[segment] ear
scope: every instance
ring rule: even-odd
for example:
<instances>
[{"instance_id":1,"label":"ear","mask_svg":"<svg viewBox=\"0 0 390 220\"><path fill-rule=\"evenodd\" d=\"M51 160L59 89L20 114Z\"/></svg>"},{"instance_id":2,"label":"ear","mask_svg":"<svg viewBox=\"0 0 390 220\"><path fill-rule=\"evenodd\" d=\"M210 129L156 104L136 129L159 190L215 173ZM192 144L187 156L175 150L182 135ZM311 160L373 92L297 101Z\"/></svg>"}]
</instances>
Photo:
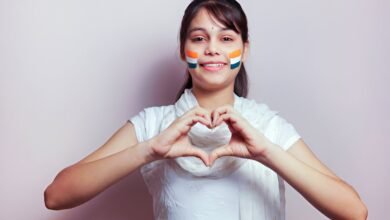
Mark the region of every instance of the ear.
<instances>
[{"instance_id":1,"label":"ear","mask_svg":"<svg viewBox=\"0 0 390 220\"><path fill-rule=\"evenodd\" d=\"M249 54L249 42L245 42L244 45L243 51L244 50L242 54L242 59L241 57L242 62L245 62Z\"/></svg>"}]
</instances>

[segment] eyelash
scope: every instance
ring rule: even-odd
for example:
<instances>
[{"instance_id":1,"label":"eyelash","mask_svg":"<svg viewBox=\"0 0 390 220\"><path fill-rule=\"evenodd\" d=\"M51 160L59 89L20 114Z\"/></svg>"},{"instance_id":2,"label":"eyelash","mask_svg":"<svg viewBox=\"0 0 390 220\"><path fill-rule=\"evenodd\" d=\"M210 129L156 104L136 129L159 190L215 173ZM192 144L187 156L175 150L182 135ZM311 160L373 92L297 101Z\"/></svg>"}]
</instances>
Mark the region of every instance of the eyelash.
<instances>
[{"instance_id":1,"label":"eyelash","mask_svg":"<svg viewBox=\"0 0 390 220\"><path fill-rule=\"evenodd\" d=\"M191 39L193 40L191 41L195 42L199 42L203 40L205 40L205 38L203 37L195 37ZM222 40L226 42L231 41L233 41L233 39L229 37L223 37Z\"/></svg>"},{"instance_id":2,"label":"eyelash","mask_svg":"<svg viewBox=\"0 0 390 220\"><path fill-rule=\"evenodd\" d=\"M200 37L194 37L196 38L192 38L193 43L194 42L198 42L205 39L206 38Z\"/></svg>"},{"instance_id":3,"label":"eyelash","mask_svg":"<svg viewBox=\"0 0 390 220\"><path fill-rule=\"evenodd\" d=\"M225 41L233 41L233 39L229 37L223 37L224 42ZM226 39L227 39L228 40L226 40Z\"/></svg>"}]
</instances>

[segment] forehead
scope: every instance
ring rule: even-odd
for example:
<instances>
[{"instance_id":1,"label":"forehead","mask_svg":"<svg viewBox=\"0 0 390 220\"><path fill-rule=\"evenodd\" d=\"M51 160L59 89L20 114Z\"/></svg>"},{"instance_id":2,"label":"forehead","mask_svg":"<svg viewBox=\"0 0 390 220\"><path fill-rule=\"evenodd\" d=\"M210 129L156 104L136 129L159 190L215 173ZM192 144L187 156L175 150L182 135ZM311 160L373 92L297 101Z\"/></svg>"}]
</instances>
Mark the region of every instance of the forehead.
<instances>
[{"instance_id":1,"label":"forehead","mask_svg":"<svg viewBox=\"0 0 390 220\"><path fill-rule=\"evenodd\" d=\"M189 30L200 27L206 29L225 29L226 27L210 14L206 9L203 8L198 11L198 12L191 22Z\"/></svg>"}]
</instances>

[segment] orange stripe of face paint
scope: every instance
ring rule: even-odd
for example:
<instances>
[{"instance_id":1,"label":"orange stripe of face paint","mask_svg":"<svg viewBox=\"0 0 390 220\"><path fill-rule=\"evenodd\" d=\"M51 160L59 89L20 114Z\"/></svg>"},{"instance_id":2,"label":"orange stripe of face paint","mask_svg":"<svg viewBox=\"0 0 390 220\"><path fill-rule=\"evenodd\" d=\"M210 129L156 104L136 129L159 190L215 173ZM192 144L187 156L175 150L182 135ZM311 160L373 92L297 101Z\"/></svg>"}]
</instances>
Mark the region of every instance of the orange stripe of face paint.
<instances>
[{"instance_id":1,"label":"orange stripe of face paint","mask_svg":"<svg viewBox=\"0 0 390 220\"><path fill-rule=\"evenodd\" d=\"M194 59L198 58L198 53L193 51L186 51L186 56Z\"/></svg>"},{"instance_id":2,"label":"orange stripe of face paint","mask_svg":"<svg viewBox=\"0 0 390 220\"><path fill-rule=\"evenodd\" d=\"M229 54L229 58L235 58L241 55L241 52L239 48L238 50L234 51Z\"/></svg>"}]
</instances>

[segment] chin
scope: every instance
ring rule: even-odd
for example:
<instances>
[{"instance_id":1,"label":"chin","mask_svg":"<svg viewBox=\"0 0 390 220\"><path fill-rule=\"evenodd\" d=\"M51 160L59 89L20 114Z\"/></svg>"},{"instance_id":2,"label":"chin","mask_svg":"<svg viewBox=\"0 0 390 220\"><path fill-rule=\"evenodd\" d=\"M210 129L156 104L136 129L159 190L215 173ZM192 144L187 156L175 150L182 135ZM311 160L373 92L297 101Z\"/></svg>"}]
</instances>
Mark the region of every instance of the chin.
<instances>
[{"instance_id":1,"label":"chin","mask_svg":"<svg viewBox=\"0 0 390 220\"><path fill-rule=\"evenodd\" d=\"M197 86L205 90L218 90L223 89L229 86L229 83L225 82L227 81L222 81L218 82L214 81L213 82L207 81L209 82L203 82L199 84L197 84Z\"/></svg>"}]
</instances>

